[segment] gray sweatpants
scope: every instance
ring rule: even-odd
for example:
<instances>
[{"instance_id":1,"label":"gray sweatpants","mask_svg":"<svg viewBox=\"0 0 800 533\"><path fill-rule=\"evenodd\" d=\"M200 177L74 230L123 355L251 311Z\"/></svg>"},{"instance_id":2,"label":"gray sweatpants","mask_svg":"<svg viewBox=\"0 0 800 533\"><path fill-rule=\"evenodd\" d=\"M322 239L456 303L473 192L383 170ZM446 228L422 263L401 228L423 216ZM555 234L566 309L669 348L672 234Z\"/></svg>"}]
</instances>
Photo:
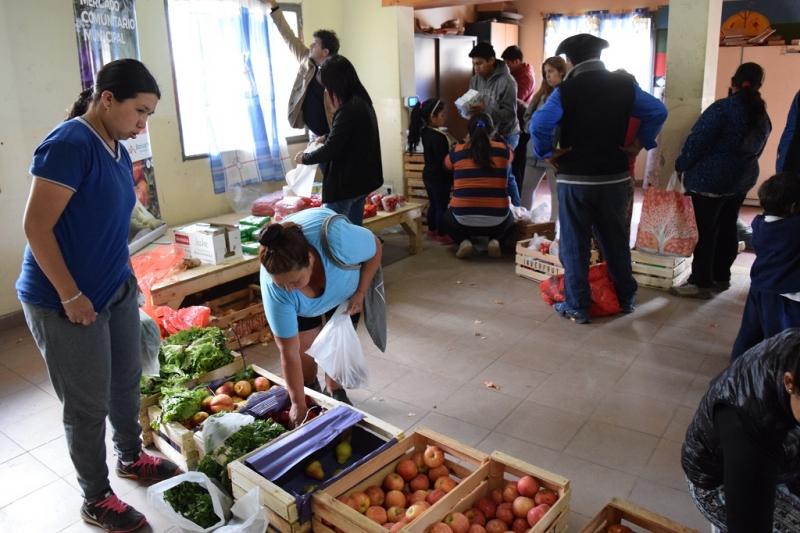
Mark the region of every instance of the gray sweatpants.
<instances>
[{"instance_id":1,"label":"gray sweatpants","mask_svg":"<svg viewBox=\"0 0 800 533\"><path fill-rule=\"evenodd\" d=\"M24 314L35 341L46 362L49 375L56 393L63 406L63 420L68 448L85 499L93 499L102 495L109 487L105 442L106 416L110 419L114 431L113 438L116 453L123 460L128 461L137 459L142 447L138 417L140 397L139 382L141 374L140 345L140 326L136 279L132 276L115 293L107 307L98 313L96 321L88 326L73 324L64 316L63 311L22 303Z\"/></svg>"}]
</instances>

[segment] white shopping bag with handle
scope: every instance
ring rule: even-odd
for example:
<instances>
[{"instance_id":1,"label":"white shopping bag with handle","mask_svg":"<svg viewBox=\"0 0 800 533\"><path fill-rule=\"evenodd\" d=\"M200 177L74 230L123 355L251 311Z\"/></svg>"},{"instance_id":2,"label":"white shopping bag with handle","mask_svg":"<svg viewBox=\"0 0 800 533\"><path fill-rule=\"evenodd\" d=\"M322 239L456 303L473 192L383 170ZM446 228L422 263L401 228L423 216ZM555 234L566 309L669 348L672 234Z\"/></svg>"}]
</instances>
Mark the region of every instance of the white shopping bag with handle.
<instances>
[{"instance_id":1,"label":"white shopping bag with handle","mask_svg":"<svg viewBox=\"0 0 800 533\"><path fill-rule=\"evenodd\" d=\"M175 476L151 486L147 490L147 500L150 505L182 530L195 533L205 533L210 532L226 524L227 518L230 514L231 499L216 486L205 474L193 471ZM165 498L165 492L179 485L184 482L192 482L200 485L207 490L210 496L214 513L219 517L219 521L208 528L204 528L176 511Z\"/></svg>"},{"instance_id":2,"label":"white shopping bag with handle","mask_svg":"<svg viewBox=\"0 0 800 533\"><path fill-rule=\"evenodd\" d=\"M368 368L359 339L347 310L347 302L340 305L309 348L306 353L311 356L326 373L344 388L358 388L366 385L368 380Z\"/></svg>"}]
</instances>

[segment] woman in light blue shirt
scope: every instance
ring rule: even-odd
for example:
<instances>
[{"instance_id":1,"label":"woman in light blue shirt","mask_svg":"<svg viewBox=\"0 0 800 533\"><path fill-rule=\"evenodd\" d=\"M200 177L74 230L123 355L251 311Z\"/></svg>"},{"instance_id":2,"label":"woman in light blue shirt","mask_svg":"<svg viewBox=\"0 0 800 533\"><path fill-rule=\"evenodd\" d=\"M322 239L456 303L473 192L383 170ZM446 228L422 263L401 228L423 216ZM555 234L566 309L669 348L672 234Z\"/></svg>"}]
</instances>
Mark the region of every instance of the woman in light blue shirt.
<instances>
[{"instance_id":1,"label":"woman in light blue shirt","mask_svg":"<svg viewBox=\"0 0 800 533\"><path fill-rule=\"evenodd\" d=\"M348 311L352 316L363 311L364 297L381 262L382 248L379 240L367 229L352 224L344 218L335 219L328 227L327 238L330 252L343 264L362 264L359 270L347 270L338 267L327 254L321 243L322 228L325 221L336 213L326 207L301 211L288 217L283 222L269 225L260 235L261 287L265 313L280 352L281 364L291 402L290 419L298 425L305 417L307 409L303 387L319 388L316 378L317 364L306 352L322 329L322 315L329 317L340 304L349 300ZM349 403L345 392L338 383L326 375L326 385L329 393L335 398Z\"/></svg>"}]
</instances>

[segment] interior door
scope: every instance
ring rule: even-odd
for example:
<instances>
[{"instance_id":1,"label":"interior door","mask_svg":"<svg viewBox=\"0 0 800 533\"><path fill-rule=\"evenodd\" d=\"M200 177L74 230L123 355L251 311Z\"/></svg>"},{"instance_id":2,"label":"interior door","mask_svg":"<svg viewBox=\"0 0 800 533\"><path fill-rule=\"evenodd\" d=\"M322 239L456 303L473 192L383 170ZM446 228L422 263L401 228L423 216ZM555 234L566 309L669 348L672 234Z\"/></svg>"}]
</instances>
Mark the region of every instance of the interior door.
<instances>
[{"instance_id":1,"label":"interior door","mask_svg":"<svg viewBox=\"0 0 800 533\"><path fill-rule=\"evenodd\" d=\"M438 96L437 48L437 39L430 37L417 35L415 38L415 88L417 96L423 101L429 98Z\"/></svg>"},{"instance_id":2,"label":"interior door","mask_svg":"<svg viewBox=\"0 0 800 533\"><path fill-rule=\"evenodd\" d=\"M468 54L477 41L476 37L442 37L438 38L439 46L438 60L439 92L439 97L447 103L447 119L446 124L451 133L456 139L463 140L466 134L466 120L461 117L452 103L469 89L469 82L472 75L472 63Z\"/></svg>"}]
</instances>

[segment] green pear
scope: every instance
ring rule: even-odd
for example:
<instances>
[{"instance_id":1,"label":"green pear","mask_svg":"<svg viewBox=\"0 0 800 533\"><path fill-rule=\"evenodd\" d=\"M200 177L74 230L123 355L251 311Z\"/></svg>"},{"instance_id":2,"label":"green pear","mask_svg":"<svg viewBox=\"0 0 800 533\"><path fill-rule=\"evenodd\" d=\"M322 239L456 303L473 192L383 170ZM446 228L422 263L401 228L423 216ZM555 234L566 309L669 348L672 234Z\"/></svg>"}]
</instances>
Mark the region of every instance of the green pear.
<instances>
[{"instance_id":1,"label":"green pear","mask_svg":"<svg viewBox=\"0 0 800 533\"><path fill-rule=\"evenodd\" d=\"M352 447L350 443L346 441L343 441L338 444L335 449L336 460L340 464L345 464L352 454Z\"/></svg>"},{"instance_id":2,"label":"green pear","mask_svg":"<svg viewBox=\"0 0 800 533\"><path fill-rule=\"evenodd\" d=\"M324 480L325 474L322 465L319 460L314 460L306 466L305 471L305 475L313 479L320 480Z\"/></svg>"}]
</instances>

